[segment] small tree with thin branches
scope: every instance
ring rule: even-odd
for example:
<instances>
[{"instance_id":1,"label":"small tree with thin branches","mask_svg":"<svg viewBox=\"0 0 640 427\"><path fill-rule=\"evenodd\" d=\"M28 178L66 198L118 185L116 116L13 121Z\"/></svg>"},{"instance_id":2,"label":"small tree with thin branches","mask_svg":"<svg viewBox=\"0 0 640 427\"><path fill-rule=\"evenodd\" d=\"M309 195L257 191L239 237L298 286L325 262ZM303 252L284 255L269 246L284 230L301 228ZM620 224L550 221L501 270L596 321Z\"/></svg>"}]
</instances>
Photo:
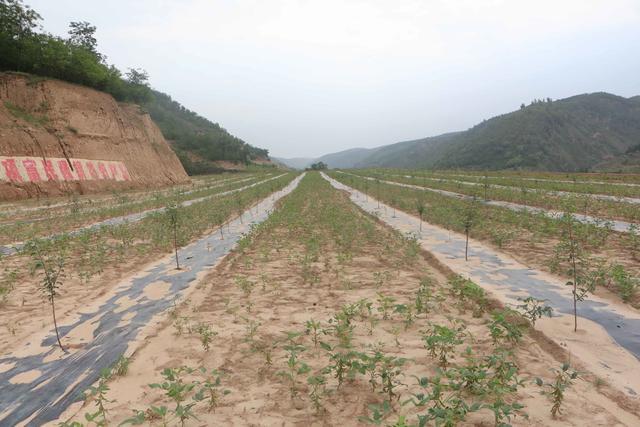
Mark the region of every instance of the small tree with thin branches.
<instances>
[{"instance_id":1,"label":"small tree with thin branches","mask_svg":"<svg viewBox=\"0 0 640 427\"><path fill-rule=\"evenodd\" d=\"M25 249L30 255L33 261L32 268L32 273L40 272L41 280L39 287L45 297L51 305L54 327L58 344L63 352L67 352L62 344L58 329L55 306L55 302L56 298L59 294L59 289L63 284L63 280L65 276L64 269L66 258L66 250L64 246L64 237L54 242L41 239L35 239L29 242L25 245Z\"/></svg>"},{"instance_id":2,"label":"small tree with thin branches","mask_svg":"<svg viewBox=\"0 0 640 427\"><path fill-rule=\"evenodd\" d=\"M470 231L476 221L478 212L478 205L476 197L474 196L471 202L467 203L463 211L462 224L465 234L465 261L468 261L468 255L469 237Z\"/></svg>"},{"instance_id":3,"label":"small tree with thin branches","mask_svg":"<svg viewBox=\"0 0 640 427\"><path fill-rule=\"evenodd\" d=\"M598 279L591 274L590 257L584 246L582 237L579 230L579 222L571 212L565 212L561 220L562 229L561 238L555 250L556 256L565 261L568 266L564 272L572 279L565 284L572 288L574 323L574 332L577 332L577 303L585 300L588 294L594 292Z\"/></svg>"},{"instance_id":4,"label":"small tree with thin branches","mask_svg":"<svg viewBox=\"0 0 640 427\"><path fill-rule=\"evenodd\" d=\"M177 204L170 204L165 208L165 212L169 225L172 230L173 234L173 242L175 257L176 265L176 269L180 270L179 260L178 253L178 240L179 216L179 209Z\"/></svg>"}]
</instances>

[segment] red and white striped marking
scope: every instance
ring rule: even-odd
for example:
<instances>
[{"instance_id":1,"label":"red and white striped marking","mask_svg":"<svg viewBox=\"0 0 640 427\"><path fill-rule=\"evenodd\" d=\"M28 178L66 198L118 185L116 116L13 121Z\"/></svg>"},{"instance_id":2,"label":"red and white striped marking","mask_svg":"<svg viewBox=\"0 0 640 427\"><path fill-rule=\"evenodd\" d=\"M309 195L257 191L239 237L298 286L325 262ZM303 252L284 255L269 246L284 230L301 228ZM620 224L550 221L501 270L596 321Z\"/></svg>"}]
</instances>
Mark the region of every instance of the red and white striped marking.
<instances>
[{"instance_id":1,"label":"red and white striped marking","mask_svg":"<svg viewBox=\"0 0 640 427\"><path fill-rule=\"evenodd\" d=\"M57 158L27 157L10 157L0 156L0 182L22 183L56 181L92 181L97 180L132 181L124 162L119 161L76 159Z\"/></svg>"}]
</instances>

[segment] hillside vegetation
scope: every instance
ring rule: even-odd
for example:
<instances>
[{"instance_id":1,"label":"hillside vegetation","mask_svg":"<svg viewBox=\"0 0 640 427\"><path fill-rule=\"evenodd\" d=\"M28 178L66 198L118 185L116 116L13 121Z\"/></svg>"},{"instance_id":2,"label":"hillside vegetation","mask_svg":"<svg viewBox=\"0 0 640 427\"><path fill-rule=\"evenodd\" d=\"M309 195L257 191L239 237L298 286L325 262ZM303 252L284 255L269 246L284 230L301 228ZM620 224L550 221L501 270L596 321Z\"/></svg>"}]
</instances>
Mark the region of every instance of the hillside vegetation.
<instances>
[{"instance_id":1,"label":"hillside vegetation","mask_svg":"<svg viewBox=\"0 0 640 427\"><path fill-rule=\"evenodd\" d=\"M160 128L164 136L171 144L189 175L215 172L219 170L214 161L222 160L245 163L258 159L268 159L268 151L251 146L239 138L232 135L218 124L214 123L183 106L164 93L153 90L151 100L144 104L154 121Z\"/></svg>"},{"instance_id":2,"label":"hillside vegetation","mask_svg":"<svg viewBox=\"0 0 640 427\"><path fill-rule=\"evenodd\" d=\"M153 120L158 124L165 138L171 142L188 174L216 172L219 168L214 161L230 161L248 164L253 159L269 157L267 151L250 146L218 125L185 108L165 94L151 89L148 84L148 74L142 69L131 69L124 74L114 66L107 63L107 58L97 50L96 27L85 21L70 22L67 38L59 37L42 31L40 15L20 0L0 0L0 71L10 71L28 73L33 81L43 78L54 78L90 87L111 94L117 101L138 103L148 110Z\"/></svg>"},{"instance_id":3,"label":"hillside vegetation","mask_svg":"<svg viewBox=\"0 0 640 427\"><path fill-rule=\"evenodd\" d=\"M640 143L640 97L626 98L606 93L594 93L581 95L557 101L536 101L513 112L486 120L466 131L398 143L373 149L357 151L358 157L354 158L352 150L346 151L347 156L326 155L318 159L326 162L331 167L399 167L416 168L517 169L560 171L589 171L607 163L622 164L633 152L632 148Z\"/></svg>"}]
</instances>

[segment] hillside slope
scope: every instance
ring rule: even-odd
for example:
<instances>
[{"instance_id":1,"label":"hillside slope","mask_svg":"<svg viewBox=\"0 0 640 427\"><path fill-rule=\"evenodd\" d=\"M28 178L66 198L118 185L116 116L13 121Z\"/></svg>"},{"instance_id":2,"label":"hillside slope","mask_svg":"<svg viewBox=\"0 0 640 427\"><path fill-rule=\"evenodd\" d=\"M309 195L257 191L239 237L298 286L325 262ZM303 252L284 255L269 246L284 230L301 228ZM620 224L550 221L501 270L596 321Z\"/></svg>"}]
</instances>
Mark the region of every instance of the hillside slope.
<instances>
[{"instance_id":1,"label":"hillside slope","mask_svg":"<svg viewBox=\"0 0 640 427\"><path fill-rule=\"evenodd\" d=\"M406 167L488 169L529 169L559 171L585 171L614 159L618 162L625 158L627 150L640 143L640 97L626 98L605 93L595 93L576 96L556 101L539 101L519 110L487 120L465 131L388 145L363 154L360 158L356 159L349 155L343 157L345 167Z\"/></svg>"},{"instance_id":2,"label":"hillside slope","mask_svg":"<svg viewBox=\"0 0 640 427\"><path fill-rule=\"evenodd\" d=\"M254 161L260 163L268 162L269 158L267 150L254 147L232 135L218 124L214 123L183 106L164 93L152 90L150 100L143 105L149 113L173 148L187 171L190 175L202 173L212 173L222 170L225 162L233 162L239 165L243 165Z\"/></svg>"},{"instance_id":3,"label":"hillside slope","mask_svg":"<svg viewBox=\"0 0 640 427\"><path fill-rule=\"evenodd\" d=\"M111 95L85 87L60 81L10 73L0 73L0 200L73 192L81 193L133 188L148 188L188 182L188 177L180 162L151 118L137 104L117 103Z\"/></svg>"}]
</instances>

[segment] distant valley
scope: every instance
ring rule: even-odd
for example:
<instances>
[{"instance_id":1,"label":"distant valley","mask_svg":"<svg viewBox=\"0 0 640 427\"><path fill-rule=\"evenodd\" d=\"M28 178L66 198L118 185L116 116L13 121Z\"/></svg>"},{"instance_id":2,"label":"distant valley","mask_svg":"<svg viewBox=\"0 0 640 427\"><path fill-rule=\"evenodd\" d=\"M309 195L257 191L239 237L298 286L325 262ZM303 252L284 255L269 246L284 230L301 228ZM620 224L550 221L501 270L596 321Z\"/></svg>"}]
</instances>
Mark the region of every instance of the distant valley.
<instances>
[{"instance_id":1,"label":"distant valley","mask_svg":"<svg viewBox=\"0 0 640 427\"><path fill-rule=\"evenodd\" d=\"M538 100L515 111L486 120L467 130L387 145L375 148L356 148L329 154L313 159L276 159L292 168L303 168L314 162L322 161L332 168L396 167L403 168L452 168L492 170L539 170L572 172L601 170L614 171L640 171L640 96L626 98L603 92L579 95L559 100Z\"/></svg>"}]
</instances>

